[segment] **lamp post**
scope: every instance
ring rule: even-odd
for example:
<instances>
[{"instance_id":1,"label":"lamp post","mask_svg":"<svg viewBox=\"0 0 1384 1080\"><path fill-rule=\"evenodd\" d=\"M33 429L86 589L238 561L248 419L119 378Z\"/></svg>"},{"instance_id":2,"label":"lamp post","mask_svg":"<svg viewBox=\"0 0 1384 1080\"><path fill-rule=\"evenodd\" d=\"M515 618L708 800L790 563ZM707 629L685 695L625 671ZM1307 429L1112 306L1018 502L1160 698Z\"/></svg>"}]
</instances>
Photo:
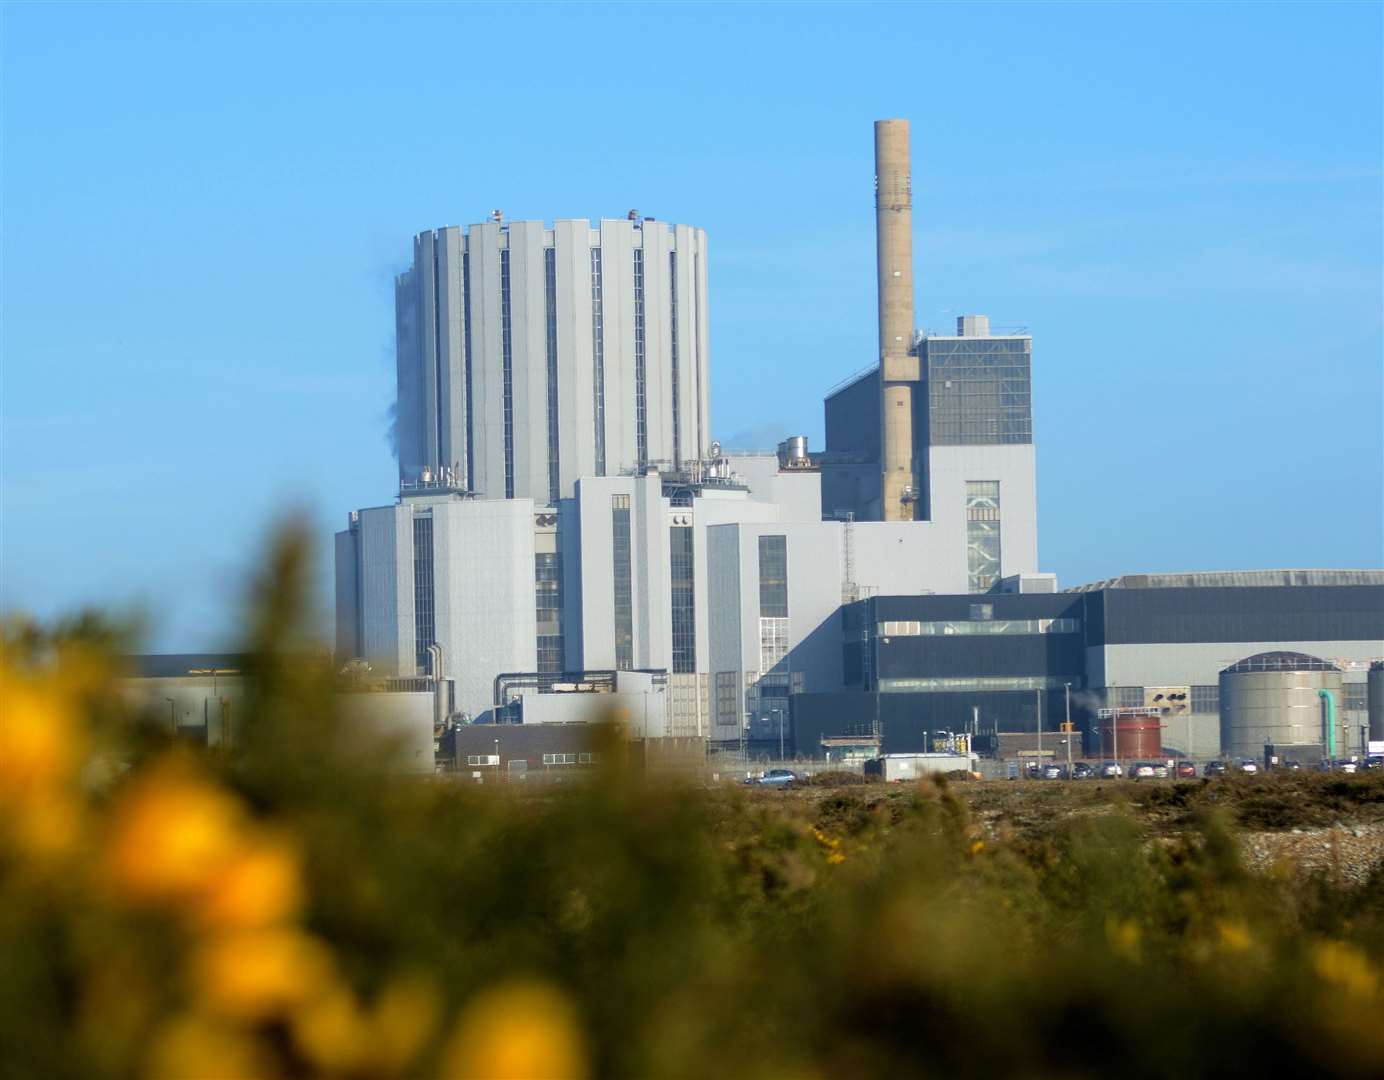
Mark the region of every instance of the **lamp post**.
<instances>
[{"instance_id":1,"label":"lamp post","mask_svg":"<svg viewBox=\"0 0 1384 1080\"><path fill-rule=\"evenodd\" d=\"M170 733L176 735L177 731L177 727L175 711L175 700L171 697L164 698L170 704Z\"/></svg>"},{"instance_id":2,"label":"lamp post","mask_svg":"<svg viewBox=\"0 0 1384 1080\"><path fill-rule=\"evenodd\" d=\"M1072 765L1071 738L1073 733L1070 709L1071 699L1070 692L1071 684L1068 680L1065 684L1065 726L1068 772L1068 778L1071 779Z\"/></svg>"}]
</instances>

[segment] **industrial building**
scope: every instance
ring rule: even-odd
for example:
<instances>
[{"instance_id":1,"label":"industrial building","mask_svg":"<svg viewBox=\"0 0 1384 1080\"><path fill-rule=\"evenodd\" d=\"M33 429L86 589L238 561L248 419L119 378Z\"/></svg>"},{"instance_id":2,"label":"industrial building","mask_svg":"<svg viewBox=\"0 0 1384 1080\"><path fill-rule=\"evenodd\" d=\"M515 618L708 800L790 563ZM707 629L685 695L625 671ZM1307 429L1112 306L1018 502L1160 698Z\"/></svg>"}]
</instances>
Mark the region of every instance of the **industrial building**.
<instances>
[{"instance_id":1,"label":"industrial building","mask_svg":"<svg viewBox=\"0 0 1384 1080\"><path fill-rule=\"evenodd\" d=\"M447 227L420 233L414 240L412 266L396 280L397 401L396 430L401 488L434 481L491 499L525 498L545 507L573 494L577 478L618 474L659 461L675 466L705 457L708 447L707 239L700 228L663 223L631 211L625 220L602 220L594 229L587 219L508 222L495 210L488 221L465 228Z\"/></svg>"},{"instance_id":2,"label":"industrial building","mask_svg":"<svg viewBox=\"0 0 1384 1080\"><path fill-rule=\"evenodd\" d=\"M1100 708L1157 710L1161 743L1201 755L1222 750L1221 672L1261 652L1291 652L1319 658L1339 670L1342 732L1363 715L1365 667L1384 653L1384 572L1299 571L1129 576L1062 592L1038 567L1031 336L1023 329L992 329L986 315L959 316L953 333L918 333L914 310L908 122L889 119L875 125L879 353L876 362L825 397L826 448L811 453L803 437L787 437L776 454L724 453L710 437L706 234L631 213L625 220L507 222L497 211L483 224L421 233L397 288L399 497L391 504L356 510L336 539L337 658L365 663L376 678L445 681L452 720L557 724L590 718L592 692L636 695L618 707L644 716L650 737L705 740L712 745L817 756L830 746L926 752L936 731L970 731L1000 747L1068 722L1088 732Z\"/></svg>"},{"instance_id":3,"label":"industrial building","mask_svg":"<svg viewBox=\"0 0 1384 1080\"><path fill-rule=\"evenodd\" d=\"M357 510L336 539L337 654L366 661L376 677L448 679L455 714L475 722L512 717L514 702L496 687L500 675L532 673L537 690L587 682L586 672L664 672L666 733L729 745L786 739L791 694L840 691L839 608L863 595L986 592L1002 577L1037 573L1036 512L1028 387L1029 340L1023 337L1019 383L978 398L969 366L956 364L956 394L940 400L934 424L914 326L907 122L876 124L880 365L872 383L873 415L853 417L873 430L851 433L895 454L876 452L864 495L838 507L822 486L860 466L809 454L805 438L788 438L777 455L724 455L708 436L707 236L632 213L615 221L506 222L498 212L483 224L424 232L415 239L412 267L397 280L399 497L393 504ZM964 321L965 348L991 352L1008 338L973 346L987 327L982 316ZM933 428L949 433L933 454L924 437ZM555 694L557 711L581 708L575 697ZM828 428L848 422L828 401ZM1014 428L1020 442L994 435Z\"/></svg>"},{"instance_id":4,"label":"industrial building","mask_svg":"<svg viewBox=\"0 0 1384 1080\"><path fill-rule=\"evenodd\" d=\"M1069 716L1079 731L1090 732L1100 708L1156 709L1162 715L1162 744L1196 756L1260 753L1271 725L1251 722L1248 671L1263 668L1262 654L1293 654L1296 663L1275 674L1310 689L1315 712L1317 689L1334 690L1342 748L1359 753L1367 718L1366 683L1371 664L1384 653L1384 571L1298 570L1126 576L1057 593L996 592L982 596L875 596L845 607L841 624L842 661L847 691L792 698L795 751L820 757L823 738L874 732L888 753L929 749L932 732L971 731L984 739L1024 732L1034 741L1040 729L1054 735ZM1228 676L1235 700L1222 702Z\"/></svg>"}]
</instances>

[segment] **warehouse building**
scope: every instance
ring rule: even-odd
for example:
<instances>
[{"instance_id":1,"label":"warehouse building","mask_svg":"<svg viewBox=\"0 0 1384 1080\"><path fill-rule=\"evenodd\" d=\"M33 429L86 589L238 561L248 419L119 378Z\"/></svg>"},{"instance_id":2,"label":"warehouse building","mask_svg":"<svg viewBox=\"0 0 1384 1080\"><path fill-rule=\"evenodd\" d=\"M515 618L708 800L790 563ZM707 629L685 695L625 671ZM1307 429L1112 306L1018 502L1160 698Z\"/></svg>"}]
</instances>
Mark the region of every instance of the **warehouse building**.
<instances>
[{"instance_id":1,"label":"warehouse building","mask_svg":"<svg viewBox=\"0 0 1384 1080\"><path fill-rule=\"evenodd\" d=\"M1056 732L1069 710L1079 730L1089 731L1096 711L1104 706L1164 709L1164 744L1203 757L1221 752L1221 672L1261 653L1288 652L1314 658L1340 674L1340 728L1347 748L1358 749L1367 720L1366 682L1371 662L1384 655L1384 570L1289 570L1125 576L1054 594L995 593L984 596L875 596L845 607L840 626L845 691L823 695L801 694L791 700L795 750L816 757L823 737L878 732L886 751L927 750L931 732L966 730L991 738L1006 733Z\"/></svg>"}]
</instances>

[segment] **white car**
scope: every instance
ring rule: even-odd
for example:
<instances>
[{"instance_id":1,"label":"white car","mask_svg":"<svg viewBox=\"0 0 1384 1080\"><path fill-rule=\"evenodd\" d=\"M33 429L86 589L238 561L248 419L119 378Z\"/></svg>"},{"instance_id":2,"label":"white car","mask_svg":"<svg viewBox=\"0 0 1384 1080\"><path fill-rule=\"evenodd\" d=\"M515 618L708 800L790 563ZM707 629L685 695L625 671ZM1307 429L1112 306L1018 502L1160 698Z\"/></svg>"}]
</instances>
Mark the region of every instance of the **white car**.
<instances>
[{"instance_id":1,"label":"white car","mask_svg":"<svg viewBox=\"0 0 1384 1080\"><path fill-rule=\"evenodd\" d=\"M1238 767L1239 771L1249 774L1259 773L1259 764L1254 759L1244 759L1239 762Z\"/></svg>"},{"instance_id":2,"label":"white car","mask_svg":"<svg viewBox=\"0 0 1384 1080\"><path fill-rule=\"evenodd\" d=\"M1138 762L1131 765L1129 775L1136 780L1143 779L1152 779L1155 775L1155 770L1153 764L1146 762Z\"/></svg>"}]
</instances>

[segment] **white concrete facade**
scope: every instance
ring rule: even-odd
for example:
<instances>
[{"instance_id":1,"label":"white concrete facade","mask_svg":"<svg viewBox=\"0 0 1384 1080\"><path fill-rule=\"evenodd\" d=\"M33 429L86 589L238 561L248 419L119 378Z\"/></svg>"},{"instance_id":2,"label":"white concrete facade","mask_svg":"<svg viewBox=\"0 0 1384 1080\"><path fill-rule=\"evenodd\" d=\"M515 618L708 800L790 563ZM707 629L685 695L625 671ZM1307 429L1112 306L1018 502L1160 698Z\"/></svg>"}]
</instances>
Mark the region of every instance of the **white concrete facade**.
<instances>
[{"instance_id":1,"label":"white concrete facade","mask_svg":"<svg viewBox=\"0 0 1384 1080\"><path fill-rule=\"evenodd\" d=\"M485 498L523 497L551 506L572 495L578 477L621 475L653 462L679 463L703 458L708 450L709 358L706 303L707 241L703 230L648 220L602 220L597 228L579 220L489 222L425 232L415 238L412 266L396 280L397 397L396 429L401 485L438 477Z\"/></svg>"}]
</instances>

